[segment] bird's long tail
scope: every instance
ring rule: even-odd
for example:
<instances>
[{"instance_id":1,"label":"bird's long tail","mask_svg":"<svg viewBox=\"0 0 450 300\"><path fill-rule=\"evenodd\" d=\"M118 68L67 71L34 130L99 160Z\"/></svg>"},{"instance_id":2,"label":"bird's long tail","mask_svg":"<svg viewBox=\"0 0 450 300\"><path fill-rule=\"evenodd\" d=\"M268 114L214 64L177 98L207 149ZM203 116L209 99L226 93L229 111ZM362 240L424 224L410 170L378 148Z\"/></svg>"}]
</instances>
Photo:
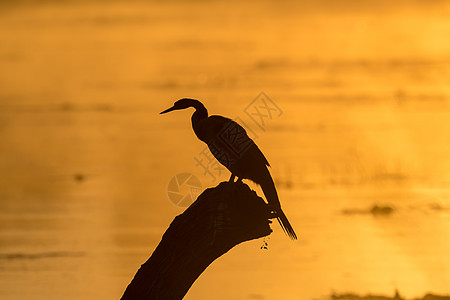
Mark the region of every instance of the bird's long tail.
<instances>
[{"instance_id":1,"label":"bird's long tail","mask_svg":"<svg viewBox=\"0 0 450 300\"><path fill-rule=\"evenodd\" d=\"M273 180L270 175L269 171L267 169L267 173L268 173L260 183L262 189L267 200L269 205L271 205L275 213L276 213L277 219L286 234L292 239L297 239L297 236L294 230L283 211L282 212L281 206L275 186Z\"/></svg>"},{"instance_id":2,"label":"bird's long tail","mask_svg":"<svg viewBox=\"0 0 450 300\"><path fill-rule=\"evenodd\" d=\"M276 211L277 217L278 215L277 219L283 229L288 236L292 239L297 239L297 236L294 230L283 211L282 211L280 207L279 210Z\"/></svg>"}]
</instances>

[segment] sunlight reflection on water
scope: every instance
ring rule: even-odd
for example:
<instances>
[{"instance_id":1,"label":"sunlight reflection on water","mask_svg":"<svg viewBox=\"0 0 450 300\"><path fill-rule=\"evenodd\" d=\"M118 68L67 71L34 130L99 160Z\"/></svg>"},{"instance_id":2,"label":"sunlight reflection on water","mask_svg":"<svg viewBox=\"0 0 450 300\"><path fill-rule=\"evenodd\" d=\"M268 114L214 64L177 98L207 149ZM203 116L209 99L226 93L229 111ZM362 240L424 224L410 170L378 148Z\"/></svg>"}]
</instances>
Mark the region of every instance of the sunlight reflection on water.
<instances>
[{"instance_id":1,"label":"sunlight reflection on water","mask_svg":"<svg viewBox=\"0 0 450 300\"><path fill-rule=\"evenodd\" d=\"M260 4L179 3L175 6L162 3L60 4L5 6L0 23L0 136L0 296L6 299L118 299L140 265L148 258L168 224L182 210L167 199L167 184L174 175L186 171L196 175L207 188L229 178L226 172L212 179L193 160L206 147L197 141L190 127L190 112L179 112L162 117L158 113L180 97L202 98L210 112L238 118L253 130L258 144L270 161L284 209L301 237L297 244L286 239L277 227L268 241L268 250L260 250L261 240L241 245L214 263L197 281L185 299L210 299L211 290L222 291L215 299L255 298L268 299L311 299L336 291L375 292L390 294L397 287L405 296L418 296L428 291L449 293L450 267L446 254L450 252L449 149L449 44L445 34L450 24L442 13L444 6L387 4L373 11L364 5L343 9L324 1L328 8L301 2L298 6L265 1ZM284 112L261 129L245 113L245 109L263 90ZM393 208L387 215L373 213L374 206Z\"/></svg>"}]
</instances>

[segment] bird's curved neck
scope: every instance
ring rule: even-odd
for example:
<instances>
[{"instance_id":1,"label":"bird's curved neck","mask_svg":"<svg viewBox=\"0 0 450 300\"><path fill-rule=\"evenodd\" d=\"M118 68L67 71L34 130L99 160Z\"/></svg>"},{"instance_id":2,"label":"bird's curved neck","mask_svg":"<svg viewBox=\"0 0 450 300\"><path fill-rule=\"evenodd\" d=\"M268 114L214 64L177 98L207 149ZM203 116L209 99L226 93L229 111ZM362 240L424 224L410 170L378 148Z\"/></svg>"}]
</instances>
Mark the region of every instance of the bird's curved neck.
<instances>
[{"instance_id":1,"label":"bird's curved neck","mask_svg":"<svg viewBox=\"0 0 450 300\"><path fill-rule=\"evenodd\" d=\"M208 113L207 110L202 103L196 100L195 99L192 103L192 107L193 107L196 109L191 118L194 129L195 131L195 126L202 120L208 117Z\"/></svg>"},{"instance_id":2,"label":"bird's curved neck","mask_svg":"<svg viewBox=\"0 0 450 300\"><path fill-rule=\"evenodd\" d=\"M204 138L204 127L203 130L201 125L200 127L200 122L208 117L208 113L207 110L202 103L194 99L191 105L196 109L191 118L192 126L194 131L196 135L200 140L205 141Z\"/></svg>"}]
</instances>

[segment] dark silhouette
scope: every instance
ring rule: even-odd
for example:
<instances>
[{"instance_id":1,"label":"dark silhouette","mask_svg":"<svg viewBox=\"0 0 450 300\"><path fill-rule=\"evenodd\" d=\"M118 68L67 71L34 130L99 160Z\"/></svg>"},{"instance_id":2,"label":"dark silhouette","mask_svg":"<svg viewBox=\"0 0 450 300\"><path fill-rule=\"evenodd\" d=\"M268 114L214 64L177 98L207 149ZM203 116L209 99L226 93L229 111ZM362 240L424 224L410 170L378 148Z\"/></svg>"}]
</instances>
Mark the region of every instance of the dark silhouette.
<instances>
[{"instance_id":1,"label":"dark silhouette","mask_svg":"<svg viewBox=\"0 0 450 300\"><path fill-rule=\"evenodd\" d=\"M239 243L269 235L272 231L269 226L270 222L271 212L267 204L246 185L240 182L222 182L216 187L205 190L189 208L175 218L163 236L161 241L151 256L140 268L122 296L121 300L146 300L150 299L169 300L182 299L194 282L211 263Z\"/></svg>"},{"instance_id":2,"label":"dark silhouette","mask_svg":"<svg viewBox=\"0 0 450 300\"><path fill-rule=\"evenodd\" d=\"M230 182L232 182L237 175L239 181L245 179L249 179L261 186L267 201L284 231L292 239L297 239L295 232L281 208L281 206L273 180L268 169L269 163L263 154L254 142L247 134L244 128L232 120L221 116L214 115L208 117L208 111L200 101L193 99L184 98L175 102L174 106L160 113L163 114L171 111L185 109L191 107L195 108L195 111L191 118L193 130L198 138L207 144L215 158L231 172Z\"/></svg>"}]
</instances>

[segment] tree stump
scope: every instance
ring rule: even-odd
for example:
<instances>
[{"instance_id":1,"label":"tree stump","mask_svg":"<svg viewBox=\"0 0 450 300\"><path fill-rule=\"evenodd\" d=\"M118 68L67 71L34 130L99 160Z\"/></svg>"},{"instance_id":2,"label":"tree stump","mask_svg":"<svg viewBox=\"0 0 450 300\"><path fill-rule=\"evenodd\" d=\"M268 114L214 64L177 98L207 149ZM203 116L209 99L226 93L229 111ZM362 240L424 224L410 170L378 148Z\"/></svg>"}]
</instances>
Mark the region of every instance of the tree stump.
<instances>
[{"instance_id":1,"label":"tree stump","mask_svg":"<svg viewBox=\"0 0 450 300\"><path fill-rule=\"evenodd\" d=\"M240 182L222 182L216 187L205 190L191 206L173 220L153 254L140 268L122 296L121 300L182 299L194 282L207 267L216 259L228 251L237 244L269 235L273 231L269 228L271 212L264 200L256 195L248 186Z\"/></svg>"}]
</instances>

